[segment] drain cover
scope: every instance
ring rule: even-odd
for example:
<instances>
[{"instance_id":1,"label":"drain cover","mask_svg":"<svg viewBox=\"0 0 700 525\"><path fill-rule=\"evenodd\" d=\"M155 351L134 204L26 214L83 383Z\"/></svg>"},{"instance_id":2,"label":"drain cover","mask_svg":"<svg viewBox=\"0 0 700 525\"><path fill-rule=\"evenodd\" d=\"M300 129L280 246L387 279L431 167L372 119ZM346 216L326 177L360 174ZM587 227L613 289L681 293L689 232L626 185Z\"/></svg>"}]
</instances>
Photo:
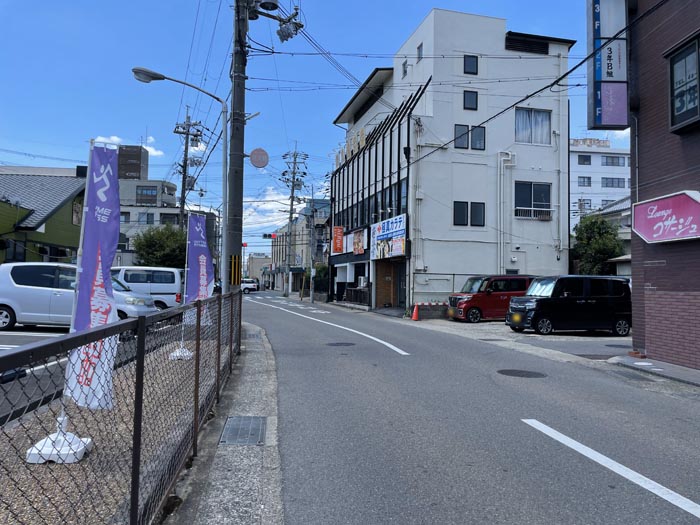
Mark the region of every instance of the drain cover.
<instances>
[{"instance_id":1,"label":"drain cover","mask_svg":"<svg viewBox=\"0 0 700 525\"><path fill-rule=\"evenodd\" d=\"M548 376L545 374L531 371L523 370L506 369L504 370L498 370L497 373L504 375L513 377L530 378L543 378Z\"/></svg>"},{"instance_id":2,"label":"drain cover","mask_svg":"<svg viewBox=\"0 0 700 525\"><path fill-rule=\"evenodd\" d=\"M335 342L333 343L328 343L327 346L337 347L348 346L354 346L355 344L356 343L344 342Z\"/></svg>"},{"instance_id":3,"label":"drain cover","mask_svg":"<svg viewBox=\"0 0 700 525\"><path fill-rule=\"evenodd\" d=\"M220 439L219 444L234 445L263 445L265 441L266 427L266 417L252 416L235 416L233 417L228 417L226 422Z\"/></svg>"}]
</instances>

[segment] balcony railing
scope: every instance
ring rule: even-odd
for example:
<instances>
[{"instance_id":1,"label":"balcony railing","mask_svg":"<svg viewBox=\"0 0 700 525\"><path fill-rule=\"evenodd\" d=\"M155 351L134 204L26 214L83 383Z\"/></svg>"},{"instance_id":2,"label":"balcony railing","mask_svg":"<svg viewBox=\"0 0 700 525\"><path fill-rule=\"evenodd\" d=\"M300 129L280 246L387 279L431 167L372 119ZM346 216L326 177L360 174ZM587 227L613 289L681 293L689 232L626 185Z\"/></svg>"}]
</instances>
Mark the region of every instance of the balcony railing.
<instances>
[{"instance_id":1,"label":"balcony railing","mask_svg":"<svg viewBox=\"0 0 700 525\"><path fill-rule=\"evenodd\" d=\"M514 210L514 217L520 219L525 219L547 221L552 221L554 213L554 209L544 208L528 208L516 207Z\"/></svg>"}]
</instances>

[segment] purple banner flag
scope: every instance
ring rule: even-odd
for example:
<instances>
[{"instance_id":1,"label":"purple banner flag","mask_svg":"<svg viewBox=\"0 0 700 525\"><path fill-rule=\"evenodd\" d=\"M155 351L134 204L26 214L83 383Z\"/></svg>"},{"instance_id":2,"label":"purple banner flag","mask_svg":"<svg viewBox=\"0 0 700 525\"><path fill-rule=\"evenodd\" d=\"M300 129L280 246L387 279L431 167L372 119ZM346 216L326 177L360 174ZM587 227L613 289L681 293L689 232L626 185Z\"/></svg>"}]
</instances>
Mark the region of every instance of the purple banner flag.
<instances>
[{"instance_id":1,"label":"purple banner flag","mask_svg":"<svg viewBox=\"0 0 700 525\"><path fill-rule=\"evenodd\" d=\"M212 259L206 237L206 217L189 213L187 243L187 259L185 304L209 297L213 294L214 282L214 275Z\"/></svg>"},{"instance_id":2,"label":"purple banner flag","mask_svg":"<svg viewBox=\"0 0 700 525\"><path fill-rule=\"evenodd\" d=\"M77 277L76 303L72 326L76 332L103 325L118 320L112 287L110 269L116 253L120 228L120 212L117 164L117 150L104 147L92 147L89 172L86 180L85 209L80 249L82 254L79 261ZM66 394L73 398L77 404L91 408L112 408L112 369L117 346L116 336L75 349L71 354L66 371Z\"/></svg>"}]
</instances>

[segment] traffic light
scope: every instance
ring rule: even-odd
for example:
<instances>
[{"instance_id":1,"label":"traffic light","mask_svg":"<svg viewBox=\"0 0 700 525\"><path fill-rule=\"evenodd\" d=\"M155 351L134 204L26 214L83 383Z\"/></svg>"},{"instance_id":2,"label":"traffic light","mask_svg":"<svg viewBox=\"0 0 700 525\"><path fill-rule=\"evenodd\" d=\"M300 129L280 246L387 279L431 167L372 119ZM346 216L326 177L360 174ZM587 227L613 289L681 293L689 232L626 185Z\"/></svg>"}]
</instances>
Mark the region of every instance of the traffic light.
<instances>
[{"instance_id":1,"label":"traffic light","mask_svg":"<svg viewBox=\"0 0 700 525\"><path fill-rule=\"evenodd\" d=\"M263 236L264 239L276 239L277 236L276 233L264 233Z\"/></svg>"}]
</instances>

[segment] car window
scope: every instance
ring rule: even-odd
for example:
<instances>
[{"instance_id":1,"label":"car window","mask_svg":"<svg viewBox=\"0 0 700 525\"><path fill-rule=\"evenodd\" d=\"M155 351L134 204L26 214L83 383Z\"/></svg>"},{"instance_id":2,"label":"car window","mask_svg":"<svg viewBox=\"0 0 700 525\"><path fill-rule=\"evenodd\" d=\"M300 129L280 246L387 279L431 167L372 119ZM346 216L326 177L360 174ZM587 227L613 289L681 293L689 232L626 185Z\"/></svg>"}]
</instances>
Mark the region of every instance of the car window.
<instances>
[{"instance_id":1,"label":"car window","mask_svg":"<svg viewBox=\"0 0 700 525\"><path fill-rule=\"evenodd\" d=\"M128 283L145 283L149 282L149 272L140 270L125 270L124 275L124 280Z\"/></svg>"},{"instance_id":2,"label":"car window","mask_svg":"<svg viewBox=\"0 0 700 525\"><path fill-rule=\"evenodd\" d=\"M113 278L117 278L119 276L120 270L116 269L117 270L113 269L111 271L111 275Z\"/></svg>"},{"instance_id":3,"label":"car window","mask_svg":"<svg viewBox=\"0 0 700 525\"><path fill-rule=\"evenodd\" d=\"M606 279L590 279L590 296L595 297L605 297L609 296L609 287L608 285L610 281Z\"/></svg>"},{"instance_id":4,"label":"car window","mask_svg":"<svg viewBox=\"0 0 700 525\"><path fill-rule=\"evenodd\" d=\"M525 291L527 288L527 279L509 279L509 291Z\"/></svg>"},{"instance_id":5,"label":"car window","mask_svg":"<svg viewBox=\"0 0 700 525\"><path fill-rule=\"evenodd\" d=\"M500 292L507 291L508 289L508 280L504 279L495 279L497 280L492 280L489 286L489 288L495 292Z\"/></svg>"},{"instance_id":6,"label":"car window","mask_svg":"<svg viewBox=\"0 0 700 525\"><path fill-rule=\"evenodd\" d=\"M48 288L54 288L55 266L30 265L14 266L11 271L11 275L14 282L19 285Z\"/></svg>"},{"instance_id":7,"label":"car window","mask_svg":"<svg viewBox=\"0 0 700 525\"><path fill-rule=\"evenodd\" d=\"M461 290L460 289L461 293L473 293L477 292L479 288L483 281L483 278L474 277L467 280Z\"/></svg>"},{"instance_id":8,"label":"car window","mask_svg":"<svg viewBox=\"0 0 700 525\"><path fill-rule=\"evenodd\" d=\"M127 286L120 281L114 277L112 277L112 289L121 292L127 292L132 291Z\"/></svg>"},{"instance_id":9,"label":"car window","mask_svg":"<svg viewBox=\"0 0 700 525\"><path fill-rule=\"evenodd\" d=\"M58 288L63 289L71 290L75 290L76 272L76 268L70 268L58 267Z\"/></svg>"},{"instance_id":10,"label":"car window","mask_svg":"<svg viewBox=\"0 0 700 525\"><path fill-rule=\"evenodd\" d=\"M611 283L611 296L620 297L626 295L629 291L629 285L624 282L616 280L612 280Z\"/></svg>"},{"instance_id":11,"label":"car window","mask_svg":"<svg viewBox=\"0 0 700 525\"><path fill-rule=\"evenodd\" d=\"M175 283L175 276L174 272L167 271L163 271L153 270L152 273L152 282L161 284L168 283Z\"/></svg>"},{"instance_id":12,"label":"car window","mask_svg":"<svg viewBox=\"0 0 700 525\"><path fill-rule=\"evenodd\" d=\"M542 278L534 279L531 284L526 293L526 295L530 296L545 297L551 297L556 282L556 278L552 277L547 278Z\"/></svg>"},{"instance_id":13,"label":"car window","mask_svg":"<svg viewBox=\"0 0 700 525\"><path fill-rule=\"evenodd\" d=\"M583 297L584 280L577 278L563 278L558 281L557 289L558 291L556 296L561 297Z\"/></svg>"}]
</instances>

